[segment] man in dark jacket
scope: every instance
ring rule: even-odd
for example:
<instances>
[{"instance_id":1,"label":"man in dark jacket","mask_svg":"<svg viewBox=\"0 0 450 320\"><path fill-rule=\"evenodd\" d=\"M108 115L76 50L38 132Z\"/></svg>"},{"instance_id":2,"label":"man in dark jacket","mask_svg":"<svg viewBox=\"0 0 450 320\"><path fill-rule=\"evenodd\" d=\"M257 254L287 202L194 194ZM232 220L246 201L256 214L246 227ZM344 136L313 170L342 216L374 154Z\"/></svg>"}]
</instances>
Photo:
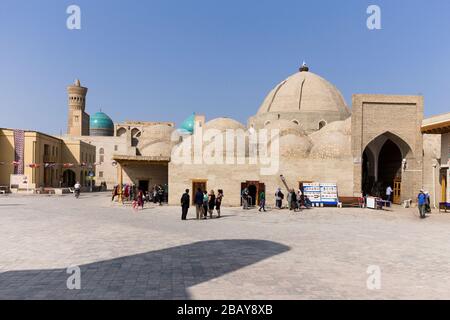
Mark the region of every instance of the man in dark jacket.
<instances>
[{"instance_id":1,"label":"man in dark jacket","mask_svg":"<svg viewBox=\"0 0 450 320\"><path fill-rule=\"evenodd\" d=\"M190 206L190 202L189 189L186 189L184 194L183 194L181 198L182 216L182 220L186 220L187 218L188 211Z\"/></svg>"},{"instance_id":2,"label":"man in dark jacket","mask_svg":"<svg viewBox=\"0 0 450 320\"><path fill-rule=\"evenodd\" d=\"M196 206L196 217L198 221L200 218L203 214L203 193L199 187L195 195L194 202Z\"/></svg>"}]
</instances>

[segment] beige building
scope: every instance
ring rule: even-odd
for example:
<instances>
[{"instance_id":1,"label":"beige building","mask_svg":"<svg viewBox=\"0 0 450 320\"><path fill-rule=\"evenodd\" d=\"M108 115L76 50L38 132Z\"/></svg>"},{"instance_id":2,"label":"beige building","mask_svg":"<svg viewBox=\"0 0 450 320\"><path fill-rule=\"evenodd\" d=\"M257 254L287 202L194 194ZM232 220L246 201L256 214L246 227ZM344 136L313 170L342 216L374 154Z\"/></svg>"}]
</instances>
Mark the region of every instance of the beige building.
<instances>
[{"instance_id":1,"label":"beige building","mask_svg":"<svg viewBox=\"0 0 450 320\"><path fill-rule=\"evenodd\" d=\"M223 189L225 194L224 204L235 206L241 203L241 190L248 187L254 203L258 203L260 191L266 191L268 204L273 205L275 190L279 187L299 190L305 183L328 183L337 185L339 196L355 197L363 195L384 196L388 185L394 189L394 202L399 203L410 199L415 200L419 189L426 188L432 192L442 180L442 173L430 169L439 164L441 169L441 137L422 133L424 98L420 96L413 96L358 94L353 96L351 109L346 103L339 90L325 79L309 71L308 67L302 66L299 71L276 85L268 94L254 116L249 118L246 125L229 118L220 118L207 121L204 116L196 115L189 117L177 130L172 122L161 123L134 121L115 123L104 113L97 113L90 118L89 136L82 135L88 130L80 117L74 118L73 110L84 110L85 105L74 107L71 97L74 89L78 93L79 82L69 92L69 115L73 120L68 129L70 136L97 147L97 184L104 182L109 188L118 183L132 183L147 191L154 185L168 185L170 204L177 205L181 195L187 187L193 192L198 187L209 190ZM188 152L190 160L179 161L179 155ZM230 131L241 134L227 140L227 135ZM79 94L83 99L77 105L85 102L86 89ZM261 149L262 144L269 150L264 158ZM79 123L81 129L74 129L73 123ZM262 159L276 161L263 163ZM276 163L275 170L268 171Z\"/></svg>"},{"instance_id":2,"label":"beige building","mask_svg":"<svg viewBox=\"0 0 450 320\"><path fill-rule=\"evenodd\" d=\"M95 147L80 141L63 140L40 132L8 129L0 129L0 186L16 189L27 189L31 190L43 187L46 188L57 188L67 186L73 186L75 181L79 181L84 185L88 186L88 180L86 177L90 170L96 170L93 168L89 170L87 165L91 160L95 162ZM17 181L10 181L16 177ZM18 181L21 186L19 188Z\"/></svg>"},{"instance_id":3,"label":"beige building","mask_svg":"<svg viewBox=\"0 0 450 320\"><path fill-rule=\"evenodd\" d=\"M441 142L440 154L432 164L432 168L427 168L433 177L435 183L433 183L434 193L434 197L433 198L435 203L450 203L450 168L450 113L440 115L424 120L422 128L422 132L427 135L434 136L438 142ZM437 154L440 150L435 150Z\"/></svg>"},{"instance_id":4,"label":"beige building","mask_svg":"<svg viewBox=\"0 0 450 320\"><path fill-rule=\"evenodd\" d=\"M268 203L274 205L274 192L280 187L286 191L281 174L290 189L298 189L306 182L326 183L337 184L339 195L348 197L364 195L384 196L388 185L394 189L394 202L398 203L410 199L414 200L418 191L425 183L429 183L431 177L423 175L424 160L435 161L436 155L424 150L421 130L424 102L422 96L354 95L351 114L337 88L324 79L310 72L308 68L302 67L299 72L282 81L269 93L256 115L250 118L246 127L230 119L217 119L204 123L204 128L240 128L246 130L279 130L279 135L275 139L279 144L279 169L275 174L261 175L261 164L250 164L247 157L246 164L237 166L217 165L176 164L172 161L169 165L170 202L176 204L184 188L196 189L199 185L209 190L223 189L225 193L224 203L230 205L238 205L240 201L240 191L247 186L252 196L258 203L260 190L266 190Z\"/></svg>"}]
</instances>

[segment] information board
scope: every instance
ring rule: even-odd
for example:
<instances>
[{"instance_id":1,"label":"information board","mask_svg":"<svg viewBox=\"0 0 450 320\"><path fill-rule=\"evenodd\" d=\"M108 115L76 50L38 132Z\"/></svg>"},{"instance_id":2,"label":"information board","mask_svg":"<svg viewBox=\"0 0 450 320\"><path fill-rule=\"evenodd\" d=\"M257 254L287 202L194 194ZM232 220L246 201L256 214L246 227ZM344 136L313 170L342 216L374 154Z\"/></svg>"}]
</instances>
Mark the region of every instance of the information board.
<instances>
[{"instance_id":1,"label":"information board","mask_svg":"<svg viewBox=\"0 0 450 320\"><path fill-rule=\"evenodd\" d=\"M336 183L304 183L303 185L304 191L304 195L307 196L314 205L320 204L323 205L338 205L338 189Z\"/></svg>"},{"instance_id":2,"label":"information board","mask_svg":"<svg viewBox=\"0 0 450 320\"><path fill-rule=\"evenodd\" d=\"M10 177L10 188L13 189L28 189L29 184L29 180L27 176L25 175L19 175L11 174Z\"/></svg>"},{"instance_id":3,"label":"information board","mask_svg":"<svg viewBox=\"0 0 450 320\"><path fill-rule=\"evenodd\" d=\"M304 191L304 195L307 196L312 203L320 203L321 201L321 192L320 183L306 183L303 185Z\"/></svg>"},{"instance_id":4,"label":"information board","mask_svg":"<svg viewBox=\"0 0 450 320\"><path fill-rule=\"evenodd\" d=\"M320 185L321 199L321 203L329 205L337 205L339 201L338 200L338 195L337 184L335 183L321 183Z\"/></svg>"}]
</instances>

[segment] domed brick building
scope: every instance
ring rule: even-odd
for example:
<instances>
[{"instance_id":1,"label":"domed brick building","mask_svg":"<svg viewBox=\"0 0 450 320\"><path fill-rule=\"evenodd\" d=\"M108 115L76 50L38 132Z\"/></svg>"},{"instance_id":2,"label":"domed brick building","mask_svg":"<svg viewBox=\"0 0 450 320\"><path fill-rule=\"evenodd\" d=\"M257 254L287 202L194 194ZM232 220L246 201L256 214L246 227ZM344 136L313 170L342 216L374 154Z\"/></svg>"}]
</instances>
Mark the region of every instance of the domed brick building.
<instances>
[{"instance_id":1,"label":"domed brick building","mask_svg":"<svg viewBox=\"0 0 450 320\"><path fill-rule=\"evenodd\" d=\"M432 165L423 161L431 157L423 156L423 137L420 131L423 118L423 96L353 95L352 112L338 89L325 79L309 71L305 63L299 71L277 84L265 98L256 114L248 119L246 128L233 119L220 118L206 122L203 117L196 117L192 139L182 140L174 149L169 167L170 202L177 205L181 193L187 188L193 191L199 187L209 190L223 189L225 194L224 203L228 205L240 205L242 188L248 188L254 205L259 202L259 193L265 190L268 204L274 205L274 192L281 187L286 195L288 188L297 190L309 182L336 184L340 196L355 197L363 194L382 195L389 184L396 192L395 203L415 198L416 192L429 182L432 176L423 175L423 167ZM210 152L211 145L222 145L225 151L227 144L222 133L228 129L244 131L245 152L238 153L234 152L239 141L231 139L232 148L219 155ZM191 161L187 162L178 156L184 148L194 154L196 133L203 135L209 131L207 142L202 145L203 157L211 153L209 163ZM264 131L268 152L273 152L273 161L265 163L258 161L260 151L258 144L264 142L258 138L256 143L251 141L252 132L259 134ZM252 154L252 148L257 149L256 158ZM275 170L266 170L272 166ZM213 137L220 137L219 142Z\"/></svg>"},{"instance_id":2,"label":"domed brick building","mask_svg":"<svg viewBox=\"0 0 450 320\"><path fill-rule=\"evenodd\" d=\"M90 135L79 138L96 146L98 155L97 174L98 181L107 181L108 187L119 183L131 183L146 191L156 184L168 186L170 204L179 206L179 198L187 187L193 193L197 188L224 191L224 205L236 206L241 204L241 190L248 188L254 205L258 203L260 192L265 190L268 205L274 205L274 193L278 188L299 190L305 183L329 183L337 186L339 196L354 197L365 195L382 195L387 186L392 186L395 192L394 202L398 203L410 199L414 200L419 189L424 187L434 189L433 178L439 182L439 172L433 171L436 163L440 140L421 134L424 101L422 96L404 96L361 94L353 95L350 109L337 88L322 77L315 74L304 64L297 72L274 86L265 97L255 115L248 119L247 125L233 119L221 117L207 121L203 115L192 114L176 129L172 122L150 122L130 121L116 124L104 113L93 114L90 123ZM70 90L70 106L74 106L73 112L84 112L86 88L77 87ZM87 132L80 123L68 132ZM434 146L424 148L424 140Z\"/></svg>"}]
</instances>

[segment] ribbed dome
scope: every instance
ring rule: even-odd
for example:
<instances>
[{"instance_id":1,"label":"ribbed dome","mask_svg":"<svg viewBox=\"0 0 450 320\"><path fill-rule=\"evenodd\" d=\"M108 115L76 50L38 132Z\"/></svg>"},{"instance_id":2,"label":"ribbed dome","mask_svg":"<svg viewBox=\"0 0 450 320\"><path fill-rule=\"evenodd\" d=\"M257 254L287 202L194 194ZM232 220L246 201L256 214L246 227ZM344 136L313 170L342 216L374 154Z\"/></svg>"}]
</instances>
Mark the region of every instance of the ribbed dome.
<instances>
[{"instance_id":1,"label":"ribbed dome","mask_svg":"<svg viewBox=\"0 0 450 320\"><path fill-rule=\"evenodd\" d=\"M349 111L341 94L337 88L327 81L314 73L308 72L298 72L277 85L269 94L260 108L258 114L269 112L337 112L346 117L350 115Z\"/></svg>"},{"instance_id":2,"label":"ribbed dome","mask_svg":"<svg viewBox=\"0 0 450 320\"><path fill-rule=\"evenodd\" d=\"M113 136L114 134L114 124L112 120L109 116L102 112L98 112L96 113L90 117L90 135L95 136Z\"/></svg>"},{"instance_id":3,"label":"ribbed dome","mask_svg":"<svg viewBox=\"0 0 450 320\"><path fill-rule=\"evenodd\" d=\"M250 125L254 124L255 128L261 128L269 120L283 119L300 123L306 131L315 131L320 129L323 125L338 121L345 120L350 116L350 112L339 90L333 85L321 77L302 68L303 71L296 73L280 83L268 94L255 116L250 119Z\"/></svg>"}]
</instances>

